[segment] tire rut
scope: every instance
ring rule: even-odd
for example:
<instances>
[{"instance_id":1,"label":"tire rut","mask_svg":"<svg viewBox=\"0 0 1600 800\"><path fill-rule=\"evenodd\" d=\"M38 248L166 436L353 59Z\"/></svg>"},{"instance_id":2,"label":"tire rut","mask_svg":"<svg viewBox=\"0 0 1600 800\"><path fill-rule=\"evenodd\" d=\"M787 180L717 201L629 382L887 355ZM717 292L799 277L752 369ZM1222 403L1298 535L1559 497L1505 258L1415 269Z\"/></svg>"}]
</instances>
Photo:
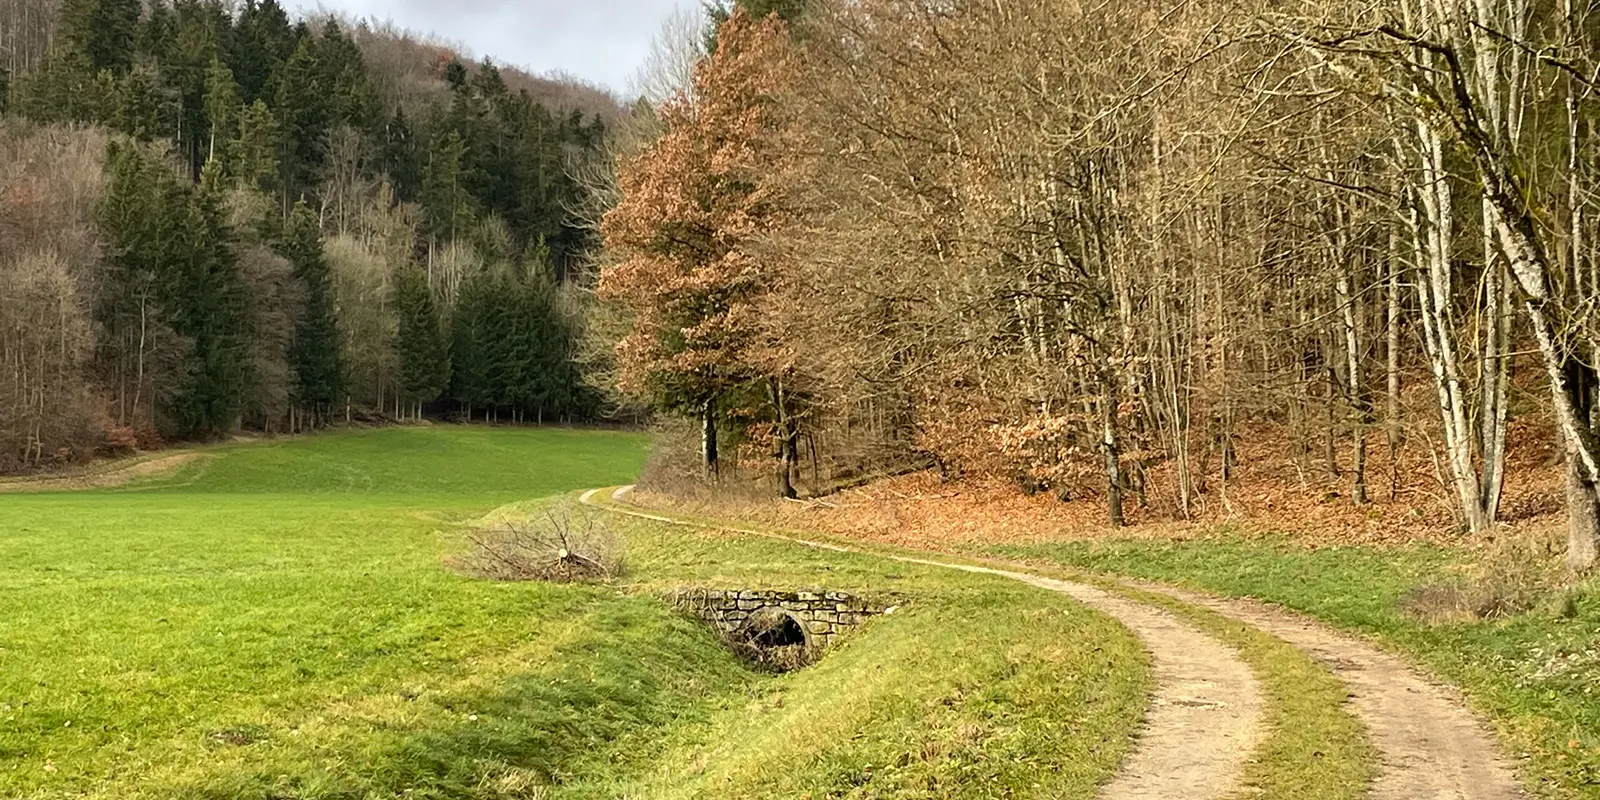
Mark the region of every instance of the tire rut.
<instances>
[{"instance_id":1,"label":"tire rut","mask_svg":"<svg viewBox=\"0 0 1600 800\"><path fill-rule=\"evenodd\" d=\"M1380 755L1379 771L1369 794L1375 800L1511 800L1524 797L1510 765L1500 754L1486 725L1470 711L1456 689L1431 681L1401 659L1366 642L1339 633L1299 615L1258 602L1222 599L1157 584L1128 582L1134 586L1204 608L1266 632L1298 648L1329 669L1349 689L1351 707L1368 731Z\"/></svg>"}]
</instances>

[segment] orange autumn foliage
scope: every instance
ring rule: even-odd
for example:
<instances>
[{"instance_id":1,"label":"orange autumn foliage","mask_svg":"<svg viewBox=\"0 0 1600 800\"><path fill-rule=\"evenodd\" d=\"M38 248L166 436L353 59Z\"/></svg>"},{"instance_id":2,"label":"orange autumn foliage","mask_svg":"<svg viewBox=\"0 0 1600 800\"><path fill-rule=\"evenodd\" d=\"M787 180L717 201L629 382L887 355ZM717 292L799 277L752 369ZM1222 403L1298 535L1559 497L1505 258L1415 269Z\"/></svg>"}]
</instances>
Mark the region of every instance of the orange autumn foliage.
<instances>
[{"instance_id":1,"label":"orange autumn foliage","mask_svg":"<svg viewBox=\"0 0 1600 800\"><path fill-rule=\"evenodd\" d=\"M658 110L665 134L619 165L620 202L602 221L605 246L622 259L600 274L600 297L624 306L633 316L632 327L617 346L621 388L671 409L696 410L751 382L776 374L787 359L779 340L766 332L767 307L774 293L777 272L758 250L762 237L784 221L785 200L777 166L785 157L781 96L792 73L792 48L783 22L774 17L759 21L740 11L720 28L717 51L696 66L691 96L678 96Z\"/></svg>"}]
</instances>

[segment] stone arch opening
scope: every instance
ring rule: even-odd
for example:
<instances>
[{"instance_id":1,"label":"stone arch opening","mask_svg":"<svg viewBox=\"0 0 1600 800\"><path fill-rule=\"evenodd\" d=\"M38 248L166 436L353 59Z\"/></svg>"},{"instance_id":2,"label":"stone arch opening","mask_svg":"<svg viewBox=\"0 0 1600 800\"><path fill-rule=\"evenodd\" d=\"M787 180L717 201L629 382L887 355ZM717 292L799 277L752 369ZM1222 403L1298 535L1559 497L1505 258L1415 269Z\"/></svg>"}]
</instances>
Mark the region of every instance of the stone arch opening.
<instances>
[{"instance_id":1,"label":"stone arch opening","mask_svg":"<svg viewBox=\"0 0 1600 800\"><path fill-rule=\"evenodd\" d=\"M781 610L769 609L752 616L745 626L744 637L752 646L765 649L799 646L808 646L811 639L804 626L794 615Z\"/></svg>"},{"instance_id":2,"label":"stone arch opening","mask_svg":"<svg viewBox=\"0 0 1600 800\"><path fill-rule=\"evenodd\" d=\"M809 665L815 658L817 648L813 647L812 638L804 623L793 614L783 609L769 608L753 613L736 634L737 647L750 660L758 664L782 672L796 669Z\"/></svg>"}]
</instances>

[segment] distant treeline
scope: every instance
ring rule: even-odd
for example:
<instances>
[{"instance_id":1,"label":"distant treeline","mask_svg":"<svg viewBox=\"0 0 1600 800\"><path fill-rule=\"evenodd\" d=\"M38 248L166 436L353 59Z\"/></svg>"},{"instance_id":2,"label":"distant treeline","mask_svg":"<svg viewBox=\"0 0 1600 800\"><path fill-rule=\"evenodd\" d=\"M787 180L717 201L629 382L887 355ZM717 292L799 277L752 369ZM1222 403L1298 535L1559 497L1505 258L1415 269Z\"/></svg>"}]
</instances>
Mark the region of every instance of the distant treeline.
<instances>
[{"instance_id":1,"label":"distant treeline","mask_svg":"<svg viewBox=\"0 0 1600 800\"><path fill-rule=\"evenodd\" d=\"M331 20L295 21L273 0L232 5L213 0L66 0L49 20L0 31L14 51L38 54L0 72L0 287L0 470L28 467L163 439L213 437L243 427L277 432L357 415L413 416L430 407L514 419L575 419L595 415L600 400L584 387L572 360L580 317L564 278L593 242L573 211L584 206L573 168L594 157L608 134L602 117L545 107L524 90L512 91L497 67L447 58L393 75L376 73L362 53L376 34Z\"/></svg>"}]
</instances>

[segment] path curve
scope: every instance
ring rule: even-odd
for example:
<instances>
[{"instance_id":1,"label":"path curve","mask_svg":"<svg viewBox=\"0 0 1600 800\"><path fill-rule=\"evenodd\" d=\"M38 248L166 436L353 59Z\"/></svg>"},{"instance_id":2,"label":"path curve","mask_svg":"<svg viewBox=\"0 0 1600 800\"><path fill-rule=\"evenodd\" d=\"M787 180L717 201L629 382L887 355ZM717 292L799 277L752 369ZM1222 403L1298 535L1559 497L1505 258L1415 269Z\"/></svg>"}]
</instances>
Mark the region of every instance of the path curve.
<instances>
[{"instance_id":1,"label":"path curve","mask_svg":"<svg viewBox=\"0 0 1600 800\"><path fill-rule=\"evenodd\" d=\"M1139 738L1116 777L1100 789L1101 800L1219 800L1235 793L1241 786L1242 769L1262 738L1264 699L1257 679L1235 649L1180 620L1164 609L1123 598L1097 587L1020 572L909 557L866 553L842 546L784 536L765 531L702 524L594 501L599 488L584 493L579 501L607 511L670 524L781 539L814 548L881 557L896 561L1009 578L1046 590L1062 593L1110 616L1133 632L1152 655L1156 690ZM615 489L611 499L626 507L631 486Z\"/></svg>"},{"instance_id":2,"label":"path curve","mask_svg":"<svg viewBox=\"0 0 1600 800\"><path fill-rule=\"evenodd\" d=\"M174 473L183 467L206 456L201 452L179 452L164 455L110 463L102 468L62 474L45 474L0 480L0 493L28 493L46 491L103 489L121 487L139 479L161 477Z\"/></svg>"},{"instance_id":3,"label":"path curve","mask_svg":"<svg viewBox=\"0 0 1600 800\"><path fill-rule=\"evenodd\" d=\"M1128 584L1210 610L1266 632L1303 651L1334 673L1349 689L1352 709L1367 728L1380 755L1379 771L1369 796L1375 800L1510 800L1524 796L1509 764L1500 756L1489 729L1470 711L1456 689L1428 680L1401 659L1369 643L1340 634L1300 615L1256 601L1222 599L1157 584L1132 581Z\"/></svg>"}]
</instances>

